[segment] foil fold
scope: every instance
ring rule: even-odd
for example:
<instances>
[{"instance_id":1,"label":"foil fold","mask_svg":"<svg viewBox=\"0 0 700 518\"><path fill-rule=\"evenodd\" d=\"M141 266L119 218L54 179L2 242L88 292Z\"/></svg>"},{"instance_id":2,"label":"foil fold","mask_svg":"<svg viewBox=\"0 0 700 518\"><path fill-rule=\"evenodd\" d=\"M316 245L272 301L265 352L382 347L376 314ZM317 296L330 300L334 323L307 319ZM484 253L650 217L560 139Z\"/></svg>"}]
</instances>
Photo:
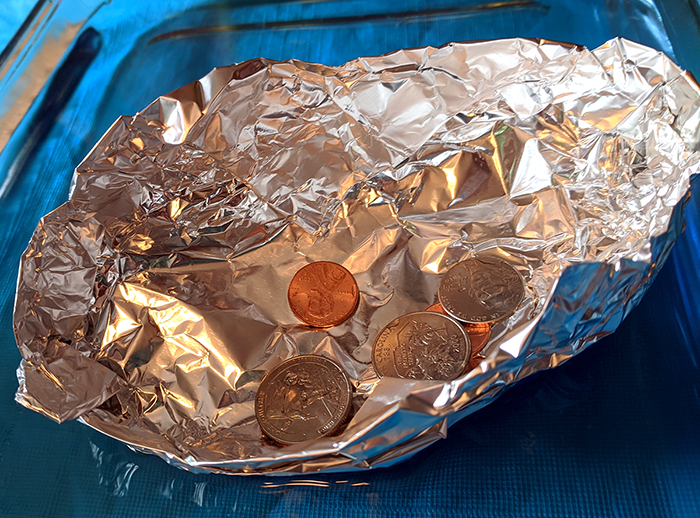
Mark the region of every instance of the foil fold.
<instances>
[{"instance_id":1,"label":"foil fold","mask_svg":"<svg viewBox=\"0 0 700 518\"><path fill-rule=\"evenodd\" d=\"M204 78L160 98L136 116L119 118L76 170L69 201L42 219L22 257L14 317L16 338L22 357L16 401L57 421L76 419L143 452L155 453L171 464L196 472L283 474L366 469L399 463L447 434L448 425L489 403L508 386L534 372L556 366L615 329L642 296L680 232L690 177L699 169L700 96L695 80L658 51L618 38L594 50L556 42L512 39L405 50L356 60L339 67L260 59L216 69ZM386 323L402 314L422 310L435 302L440 275L453 263L475 254L502 258L518 269L526 281L526 298L513 316L495 326L482 363L453 383L377 378L370 361L373 340ZM341 364L355 388L353 418L339 435L281 448L262 439L254 413L255 392L264 374L288 357L309 353L324 355ZM338 262L354 274L360 290L359 310L349 321L329 330L310 329L296 320L285 300L288 281L306 263L321 260Z\"/></svg>"}]
</instances>

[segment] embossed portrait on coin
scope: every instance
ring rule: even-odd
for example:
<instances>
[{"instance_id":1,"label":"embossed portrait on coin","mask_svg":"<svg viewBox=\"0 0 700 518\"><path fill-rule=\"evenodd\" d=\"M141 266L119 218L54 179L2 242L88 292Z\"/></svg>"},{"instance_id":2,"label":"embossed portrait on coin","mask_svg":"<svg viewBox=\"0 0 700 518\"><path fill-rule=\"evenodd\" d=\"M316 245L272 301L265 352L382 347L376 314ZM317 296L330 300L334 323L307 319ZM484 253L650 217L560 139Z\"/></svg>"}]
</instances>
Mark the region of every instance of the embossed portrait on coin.
<instances>
[{"instance_id":1,"label":"embossed portrait on coin","mask_svg":"<svg viewBox=\"0 0 700 518\"><path fill-rule=\"evenodd\" d=\"M324 289L314 288L310 288L308 295L309 299L307 309L307 313L313 317L321 319L325 318L332 314L334 307L334 301L332 293Z\"/></svg>"},{"instance_id":2,"label":"embossed portrait on coin","mask_svg":"<svg viewBox=\"0 0 700 518\"><path fill-rule=\"evenodd\" d=\"M467 268L469 273L466 280L466 286L461 287L460 291L466 291L483 306L490 310L495 308L502 303L502 297L508 295L508 273L512 273L500 267L502 265L496 265L496 268L481 269L477 263L467 263Z\"/></svg>"},{"instance_id":3,"label":"embossed portrait on coin","mask_svg":"<svg viewBox=\"0 0 700 518\"><path fill-rule=\"evenodd\" d=\"M317 418L306 411L309 403L309 384L308 376L305 371L297 372L289 372L285 377L283 384L275 391L274 400L278 403L278 407L272 411L270 417L273 419L296 420L305 420Z\"/></svg>"},{"instance_id":4,"label":"embossed portrait on coin","mask_svg":"<svg viewBox=\"0 0 700 518\"><path fill-rule=\"evenodd\" d=\"M460 351L456 337L452 337L446 327L435 328L423 322L411 321L398 332L400 357L395 357L396 370L399 374L403 373L403 377L417 379L435 379L449 377L457 367L459 360Z\"/></svg>"},{"instance_id":5,"label":"embossed portrait on coin","mask_svg":"<svg viewBox=\"0 0 700 518\"><path fill-rule=\"evenodd\" d=\"M482 304L488 307L492 307L497 300L495 298L504 292L505 286L503 283L503 279L498 276L494 275L492 271L483 271L477 270L470 272L471 281L468 286L472 296Z\"/></svg>"},{"instance_id":6,"label":"embossed portrait on coin","mask_svg":"<svg viewBox=\"0 0 700 518\"><path fill-rule=\"evenodd\" d=\"M311 288L308 295L309 299L307 309L307 313L313 317L321 319L325 318L332 314L335 306L333 292L343 280L345 276L345 272L328 264L324 264L322 274L316 276L317 283L315 287Z\"/></svg>"},{"instance_id":7,"label":"embossed portrait on coin","mask_svg":"<svg viewBox=\"0 0 700 518\"><path fill-rule=\"evenodd\" d=\"M303 369L296 372L288 372L283 383L275 393L273 398L280 405L270 413L270 418L285 421L280 427L282 431L290 426L293 421L307 421L330 417L332 412L328 405L338 401L338 389L323 372L313 373L316 381L312 382L312 374Z\"/></svg>"}]
</instances>

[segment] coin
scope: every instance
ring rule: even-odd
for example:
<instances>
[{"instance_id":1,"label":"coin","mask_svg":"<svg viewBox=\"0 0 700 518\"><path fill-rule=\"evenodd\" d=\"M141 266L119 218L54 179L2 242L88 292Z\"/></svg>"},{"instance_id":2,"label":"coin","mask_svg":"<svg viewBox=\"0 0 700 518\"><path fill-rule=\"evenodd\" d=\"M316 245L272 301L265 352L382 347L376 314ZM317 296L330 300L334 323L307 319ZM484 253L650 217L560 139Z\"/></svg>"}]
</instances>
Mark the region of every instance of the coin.
<instances>
[{"instance_id":1,"label":"coin","mask_svg":"<svg viewBox=\"0 0 700 518\"><path fill-rule=\"evenodd\" d=\"M372 352L372 360L377 374L381 377L390 377L449 381L458 377L465 371L469 361L471 352L470 340L462 326L447 316L433 312L415 312L398 317L391 322L380 332L375 341Z\"/></svg>"},{"instance_id":2,"label":"coin","mask_svg":"<svg viewBox=\"0 0 700 518\"><path fill-rule=\"evenodd\" d=\"M491 328L490 324L484 323L480 323L474 324L464 323L463 326L468 335L471 343L472 358L480 353L489 342L491 335ZM441 313L447 315L447 313L440 303L439 301L426 308L424 311Z\"/></svg>"},{"instance_id":3,"label":"coin","mask_svg":"<svg viewBox=\"0 0 700 518\"><path fill-rule=\"evenodd\" d=\"M475 354L477 355L473 355L470 361L469 368L470 371L478 367L478 366L485 358L486 357L480 354Z\"/></svg>"},{"instance_id":4,"label":"coin","mask_svg":"<svg viewBox=\"0 0 700 518\"><path fill-rule=\"evenodd\" d=\"M325 261L320 261L306 265L296 273L289 284L288 293L288 300L291 310L300 320L313 327L328 327L337 326L352 316L357 307L359 299L358 287L351 273L342 266L336 263Z\"/></svg>"},{"instance_id":5,"label":"coin","mask_svg":"<svg viewBox=\"0 0 700 518\"><path fill-rule=\"evenodd\" d=\"M499 321L511 315L521 303L524 296L524 282L522 277L514 267L499 259L487 257L466 259L452 266L442 277L438 290L438 299L448 315L466 323L490 323Z\"/></svg>"},{"instance_id":6,"label":"coin","mask_svg":"<svg viewBox=\"0 0 700 518\"><path fill-rule=\"evenodd\" d=\"M351 385L344 371L333 361L324 357L315 355L302 355L287 360L270 371L262 380L256 396L255 411L258 422L265 435L280 444L290 444L318 438L333 433L344 421L349 414L351 408L352 394Z\"/></svg>"}]
</instances>

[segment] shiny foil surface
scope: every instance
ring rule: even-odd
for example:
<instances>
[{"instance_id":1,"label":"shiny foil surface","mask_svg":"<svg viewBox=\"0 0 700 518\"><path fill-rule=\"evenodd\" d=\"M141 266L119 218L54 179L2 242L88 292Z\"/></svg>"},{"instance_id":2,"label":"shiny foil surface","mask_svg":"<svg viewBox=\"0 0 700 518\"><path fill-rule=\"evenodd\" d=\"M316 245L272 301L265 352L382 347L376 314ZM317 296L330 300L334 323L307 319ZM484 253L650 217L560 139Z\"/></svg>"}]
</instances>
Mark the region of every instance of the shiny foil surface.
<instances>
[{"instance_id":1,"label":"shiny foil surface","mask_svg":"<svg viewBox=\"0 0 700 518\"><path fill-rule=\"evenodd\" d=\"M119 118L76 170L69 201L43 218L22 258L14 318L17 342L22 355L16 401L59 422L76 418L140 451L154 453L174 465L198 472L245 473L298 473L366 469L400 462L445 435L449 424L489 403L510 384L534 372L556 366L615 329L642 296L682 228L683 206L699 162L700 97L695 80L658 51L618 38L594 50L554 42L512 39L404 50L332 67L295 61L274 62L261 59L216 69L199 81L160 98L136 116ZM481 364L452 383L378 378L371 365L372 344L384 325L400 315L425 309L436 301L440 277L454 262L477 255L501 258L519 270L526 283L525 298L514 315L495 325ZM255 396L263 375L289 357L310 353L326 356L341 364L354 387L353 418L336 435L282 448L263 439L255 415ZM292 314L286 299L289 282L301 267L315 261L337 261L354 275L361 295L355 316L330 330L306 327Z\"/></svg>"}]
</instances>

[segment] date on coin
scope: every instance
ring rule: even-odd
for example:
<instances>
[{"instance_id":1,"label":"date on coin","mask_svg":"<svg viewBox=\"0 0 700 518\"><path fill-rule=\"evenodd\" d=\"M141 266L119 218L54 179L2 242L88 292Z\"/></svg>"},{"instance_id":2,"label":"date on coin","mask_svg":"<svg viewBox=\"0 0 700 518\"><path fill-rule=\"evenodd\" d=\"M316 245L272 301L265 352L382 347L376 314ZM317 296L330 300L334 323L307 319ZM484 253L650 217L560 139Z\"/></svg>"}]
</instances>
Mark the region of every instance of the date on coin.
<instances>
[{"instance_id":1,"label":"date on coin","mask_svg":"<svg viewBox=\"0 0 700 518\"><path fill-rule=\"evenodd\" d=\"M522 276L514 267L502 260L489 257L476 257L461 261L453 266L443 275L438 288L438 297L442 306L450 316L467 323L492 323L497 322L513 314L524 298L524 282Z\"/></svg>"},{"instance_id":2,"label":"date on coin","mask_svg":"<svg viewBox=\"0 0 700 518\"><path fill-rule=\"evenodd\" d=\"M333 361L325 357L314 355L302 355L287 360L270 371L263 379L256 395L255 406L256 417L264 434L276 442L286 445L322 437L335 432L343 423L349 414L352 400L352 387L344 371Z\"/></svg>"},{"instance_id":3,"label":"date on coin","mask_svg":"<svg viewBox=\"0 0 700 518\"><path fill-rule=\"evenodd\" d=\"M375 341L372 352L372 359L377 375L381 377L390 377L449 381L457 378L466 370L470 359L471 349L469 337L461 325L449 317L436 312L416 312L400 316L392 321L380 332Z\"/></svg>"},{"instance_id":4,"label":"date on coin","mask_svg":"<svg viewBox=\"0 0 700 518\"><path fill-rule=\"evenodd\" d=\"M342 266L336 263L325 261L320 261L306 265L295 274L290 283L288 290L288 302L293 313L303 322L314 327L332 327L341 324L353 315L357 308L359 299L359 293L356 281L350 272Z\"/></svg>"}]
</instances>

